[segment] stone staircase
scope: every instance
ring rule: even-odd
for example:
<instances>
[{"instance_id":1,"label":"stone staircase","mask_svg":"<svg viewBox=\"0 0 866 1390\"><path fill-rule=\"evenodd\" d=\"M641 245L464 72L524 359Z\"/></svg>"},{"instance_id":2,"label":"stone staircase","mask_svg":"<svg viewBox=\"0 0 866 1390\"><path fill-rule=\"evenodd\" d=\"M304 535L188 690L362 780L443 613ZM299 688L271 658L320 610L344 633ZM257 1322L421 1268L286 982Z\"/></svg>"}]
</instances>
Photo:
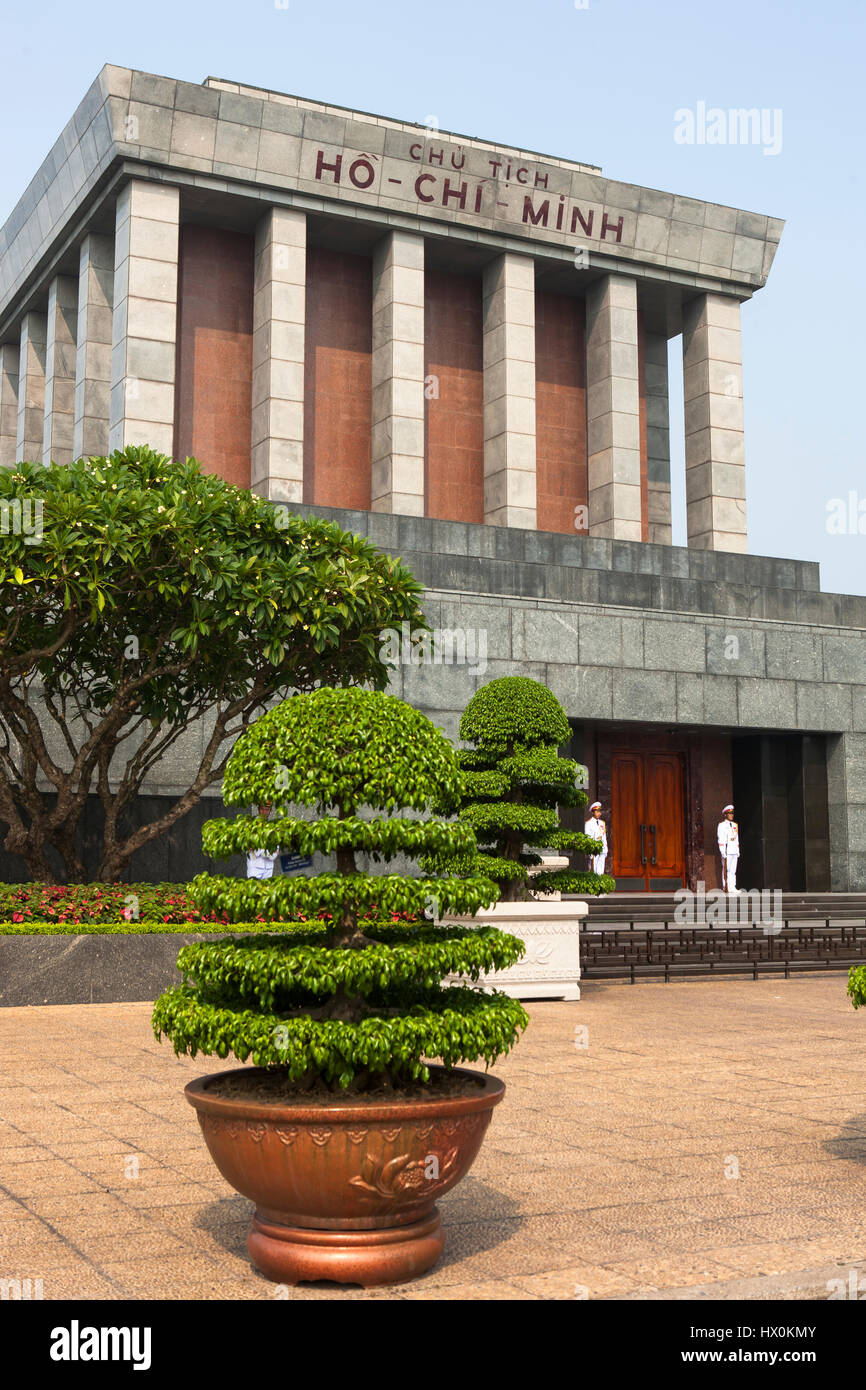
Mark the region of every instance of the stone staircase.
<instances>
[{"instance_id":1,"label":"stone staircase","mask_svg":"<svg viewBox=\"0 0 866 1390\"><path fill-rule=\"evenodd\" d=\"M674 894L622 892L595 898L585 898L589 908L587 924L590 929L593 924L626 924L630 922L644 924L668 922L674 924L678 904ZM817 920L845 922L854 921L866 922L866 893L823 893L781 892L781 917L795 921L813 922ZM752 894L744 893L731 898L731 912L736 901L738 919L754 920L757 907L759 919L767 898L760 905ZM771 893L768 903L775 904Z\"/></svg>"}]
</instances>

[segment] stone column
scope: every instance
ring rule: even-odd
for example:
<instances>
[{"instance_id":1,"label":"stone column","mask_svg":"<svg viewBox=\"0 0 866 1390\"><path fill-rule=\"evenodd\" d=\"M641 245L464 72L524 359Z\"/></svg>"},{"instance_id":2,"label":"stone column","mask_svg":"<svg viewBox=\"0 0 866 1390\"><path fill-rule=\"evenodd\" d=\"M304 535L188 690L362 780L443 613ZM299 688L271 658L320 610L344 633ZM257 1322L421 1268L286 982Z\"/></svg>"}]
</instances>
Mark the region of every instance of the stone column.
<instances>
[{"instance_id":1,"label":"stone column","mask_svg":"<svg viewBox=\"0 0 866 1390\"><path fill-rule=\"evenodd\" d=\"M0 344L0 466L11 466L17 461L18 402L19 386L18 371L19 347L17 343Z\"/></svg>"},{"instance_id":2,"label":"stone column","mask_svg":"<svg viewBox=\"0 0 866 1390\"><path fill-rule=\"evenodd\" d=\"M41 462L43 446L47 323L45 314L30 310L22 319L20 338L16 456L18 461Z\"/></svg>"},{"instance_id":3,"label":"stone column","mask_svg":"<svg viewBox=\"0 0 866 1390\"><path fill-rule=\"evenodd\" d=\"M687 518L688 546L696 548L743 552L747 550L740 321L739 301L713 292L697 296L685 305L683 316L683 351Z\"/></svg>"},{"instance_id":4,"label":"stone column","mask_svg":"<svg viewBox=\"0 0 866 1390\"><path fill-rule=\"evenodd\" d=\"M373 260L372 440L371 508L375 511L424 516L424 236L413 232L391 231L375 245Z\"/></svg>"},{"instance_id":5,"label":"stone column","mask_svg":"<svg viewBox=\"0 0 866 1390\"><path fill-rule=\"evenodd\" d=\"M174 445L175 369L179 225L179 189L134 178L120 191L116 211L109 432L109 450L145 444L171 457Z\"/></svg>"},{"instance_id":6,"label":"stone column","mask_svg":"<svg viewBox=\"0 0 866 1390\"><path fill-rule=\"evenodd\" d=\"M587 295L587 425L589 532L594 536L640 541L642 537L637 292L637 281L628 275L609 274L590 285Z\"/></svg>"},{"instance_id":7,"label":"stone column","mask_svg":"<svg viewBox=\"0 0 866 1390\"><path fill-rule=\"evenodd\" d=\"M50 284L47 318L45 395L42 463L70 464L73 458L73 430L75 385L78 282L74 277L64 275L54 277Z\"/></svg>"},{"instance_id":8,"label":"stone column","mask_svg":"<svg viewBox=\"0 0 866 1390\"><path fill-rule=\"evenodd\" d=\"M304 477L304 352L306 272L306 213L286 208L273 208L261 219L256 230L253 327L252 432L251 486L254 492L272 501L303 502Z\"/></svg>"},{"instance_id":9,"label":"stone column","mask_svg":"<svg viewBox=\"0 0 866 1390\"><path fill-rule=\"evenodd\" d=\"M89 233L80 247L73 453L74 458L104 455L108 451L111 378L114 259L114 245L111 237Z\"/></svg>"},{"instance_id":10,"label":"stone column","mask_svg":"<svg viewBox=\"0 0 866 1390\"><path fill-rule=\"evenodd\" d=\"M485 523L530 529L536 529L535 360L535 294L533 258L506 251L484 267L483 280L484 505Z\"/></svg>"},{"instance_id":11,"label":"stone column","mask_svg":"<svg viewBox=\"0 0 866 1390\"><path fill-rule=\"evenodd\" d=\"M648 331L645 335L645 364L647 440L647 479L649 542L670 545L672 529L671 518L670 441L668 379L668 348L666 336Z\"/></svg>"},{"instance_id":12,"label":"stone column","mask_svg":"<svg viewBox=\"0 0 866 1390\"><path fill-rule=\"evenodd\" d=\"M831 886L833 892L866 892L866 753L866 732L855 731L826 737Z\"/></svg>"}]
</instances>

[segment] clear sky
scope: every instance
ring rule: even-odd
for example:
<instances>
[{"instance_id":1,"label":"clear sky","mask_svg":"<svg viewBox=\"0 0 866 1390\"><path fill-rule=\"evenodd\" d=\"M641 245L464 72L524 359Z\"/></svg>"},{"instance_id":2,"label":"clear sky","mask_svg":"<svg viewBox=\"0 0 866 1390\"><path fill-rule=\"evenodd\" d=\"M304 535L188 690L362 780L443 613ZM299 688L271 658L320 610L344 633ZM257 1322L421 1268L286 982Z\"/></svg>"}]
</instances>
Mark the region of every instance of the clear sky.
<instances>
[{"instance_id":1,"label":"clear sky","mask_svg":"<svg viewBox=\"0 0 866 1390\"><path fill-rule=\"evenodd\" d=\"M787 223L768 285L744 306L744 380L749 539L752 552L820 561L825 590L866 593L866 451L864 447L864 119L865 0L728 0L723 4L686 0L364 0L149 0L147 4L97 0L30 5L0 0L3 70L0 88L0 219L2 223L103 63L110 62L196 82L209 74L420 122L600 165L610 177L779 216ZM778 153L765 154L761 144L683 144L674 139L677 110L697 111L700 101L708 108L757 108L769 112L768 144L781 143ZM675 542L685 542L679 342L671 355ZM828 503L845 500L845 532L828 532Z\"/></svg>"}]
</instances>

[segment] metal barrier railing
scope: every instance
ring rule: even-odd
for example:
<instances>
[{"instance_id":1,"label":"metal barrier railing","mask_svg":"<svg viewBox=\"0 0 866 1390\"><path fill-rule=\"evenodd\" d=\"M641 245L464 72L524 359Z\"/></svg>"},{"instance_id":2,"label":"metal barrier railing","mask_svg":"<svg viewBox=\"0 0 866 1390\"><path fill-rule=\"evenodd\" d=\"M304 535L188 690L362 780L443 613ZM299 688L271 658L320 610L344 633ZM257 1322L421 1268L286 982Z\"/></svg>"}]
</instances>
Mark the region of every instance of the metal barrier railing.
<instances>
[{"instance_id":1,"label":"metal barrier railing","mask_svg":"<svg viewBox=\"0 0 866 1390\"><path fill-rule=\"evenodd\" d=\"M581 928L581 971L583 978L628 978L632 984L638 978L663 977L665 981L686 974L747 974L757 979L760 973L784 972L786 979L794 971L825 970L846 970L855 965L866 963L866 920L839 923L827 918L806 923L786 919L769 927L759 925L745 926L680 925L666 919L649 927L639 921L595 926L589 918Z\"/></svg>"}]
</instances>

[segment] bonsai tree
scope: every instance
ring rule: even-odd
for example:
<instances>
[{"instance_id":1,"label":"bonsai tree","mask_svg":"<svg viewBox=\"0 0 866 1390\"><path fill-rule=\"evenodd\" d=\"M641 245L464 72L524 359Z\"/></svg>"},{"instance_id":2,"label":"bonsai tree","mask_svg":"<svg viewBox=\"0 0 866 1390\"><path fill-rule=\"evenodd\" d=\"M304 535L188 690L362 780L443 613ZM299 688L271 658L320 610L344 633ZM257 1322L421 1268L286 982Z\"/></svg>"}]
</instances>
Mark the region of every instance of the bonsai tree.
<instances>
[{"instance_id":1,"label":"bonsai tree","mask_svg":"<svg viewBox=\"0 0 866 1390\"><path fill-rule=\"evenodd\" d=\"M258 720L236 743L226 770L222 793L227 804L291 803L315 809L317 819L243 817L207 822L202 833L206 852L218 859L256 847L335 855L336 872L250 881L201 875L189 887L201 910L223 912L236 924L263 914L277 921L309 919L285 934L185 946L177 959L185 981L158 998L153 1015L154 1033L172 1039L176 1053L210 1053L276 1069L288 1089L361 1091L393 1088L430 1079L425 1059L440 1058L446 1067L483 1058L489 1063L512 1046L528 1019L521 1005L500 992L486 994L466 986L440 984L443 977L457 972L470 977L512 965L523 953L523 942L495 929L394 922L395 913L420 919L433 899L442 913L470 914L496 900L497 889L484 875L428 878L361 871L355 858L359 851L386 863L399 855L468 854L475 843L471 828L461 822L402 817L401 809L423 814L434 804L453 809L463 796L463 779L452 744L425 716L394 696L360 689L321 689L286 700Z\"/></svg>"},{"instance_id":2,"label":"bonsai tree","mask_svg":"<svg viewBox=\"0 0 866 1390\"><path fill-rule=\"evenodd\" d=\"M379 631L404 621L427 628L417 603L420 588L406 568L331 522L301 518L201 470L195 460L175 463L143 446L62 466L26 464L0 469L0 819L5 849L24 858L33 879L53 883L59 871L70 882L87 878L80 853L82 818L90 795L99 797L102 813L96 841L99 881L121 879L132 854L173 827L223 775L233 739L277 697L325 683L387 685L389 670L380 655ZM148 775L192 725L185 756L171 762L171 781L184 777L181 793L144 825L135 825L128 814Z\"/></svg>"},{"instance_id":3,"label":"bonsai tree","mask_svg":"<svg viewBox=\"0 0 866 1390\"><path fill-rule=\"evenodd\" d=\"M498 884L502 900L517 901L529 898L529 892L570 892L596 895L613 891L615 884L611 877L571 868L531 875L529 870L543 863L537 850L555 850L588 854L601 852L601 843L583 833L561 828L557 806L585 807L588 796L579 783L585 770L576 762L559 756L558 748L571 737L569 722L556 697L540 683L524 677L502 677L481 687L467 705L459 727L460 738L475 746L458 752L459 765L465 770L466 789L459 803L459 815L476 831L476 855L435 857L430 862L457 872L482 873Z\"/></svg>"}]
</instances>

